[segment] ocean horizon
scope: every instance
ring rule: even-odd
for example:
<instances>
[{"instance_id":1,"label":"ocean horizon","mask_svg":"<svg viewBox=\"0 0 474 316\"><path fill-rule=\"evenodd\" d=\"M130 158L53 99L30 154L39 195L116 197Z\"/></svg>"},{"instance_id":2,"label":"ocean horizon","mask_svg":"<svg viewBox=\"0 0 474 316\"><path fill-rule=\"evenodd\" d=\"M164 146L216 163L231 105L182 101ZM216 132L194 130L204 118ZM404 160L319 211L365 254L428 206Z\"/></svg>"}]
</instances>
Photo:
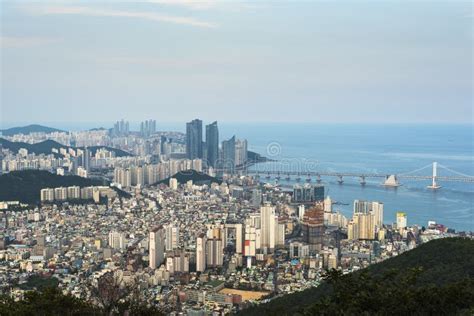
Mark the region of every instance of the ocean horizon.
<instances>
[{"instance_id":1,"label":"ocean horizon","mask_svg":"<svg viewBox=\"0 0 474 316\"><path fill-rule=\"evenodd\" d=\"M464 175L474 176L474 161L473 146L474 124L418 124L412 123L396 124L314 123L233 123L219 122L220 141L234 136L247 139L249 144L248 149L277 161L253 166L253 170L278 170L289 167L288 161L295 164L304 171L370 173L387 174L406 174L426 166L426 168L412 175L431 175L431 170L428 166L436 161L439 165L438 175L443 176L456 175L444 167ZM350 218L352 211L352 204L355 199L380 201L384 203L385 212L384 219L386 223L395 222L395 213L402 210L408 214L408 224L426 226L428 221L432 220L458 230L474 231L474 183L441 182L442 189L434 191L427 188L429 181L417 181L402 179L400 188L388 188L383 186L380 179L366 179L366 186L359 185L359 178L344 178L344 184L340 185L335 177L323 177L322 182L326 187L326 194L339 203L335 208ZM112 127L113 122L68 123L56 124L40 123L43 125L66 130L79 130L97 127ZM157 122L157 131L185 131L185 122L165 123ZM295 178L288 182L282 178L280 184L291 185L295 183ZM131 122L131 129L137 129L140 124ZM275 179L267 180L261 177L261 181L275 183ZM3 128L18 126L11 123L5 124Z\"/></svg>"}]
</instances>

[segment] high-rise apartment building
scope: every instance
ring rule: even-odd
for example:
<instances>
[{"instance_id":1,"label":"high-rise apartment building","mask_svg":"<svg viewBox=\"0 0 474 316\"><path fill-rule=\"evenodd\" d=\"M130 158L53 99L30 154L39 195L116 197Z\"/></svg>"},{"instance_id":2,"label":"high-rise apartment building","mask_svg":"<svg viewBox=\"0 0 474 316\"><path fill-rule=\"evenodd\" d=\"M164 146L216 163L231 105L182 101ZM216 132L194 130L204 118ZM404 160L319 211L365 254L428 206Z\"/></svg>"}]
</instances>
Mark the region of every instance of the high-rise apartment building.
<instances>
[{"instance_id":1,"label":"high-rise apartment building","mask_svg":"<svg viewBox=\"0 0 474 316\"><path fill-rule=\"evenodd\" d=\"M272 251L275 247L275 231L276 223L275 208L269 205L265 205L260 208L261 232L261 238L260 247L267 250Z\"/></svg>"},{"instance_id":2,"label":"high-rise apartment building","mask_svg":"<svg viewBox=\"0 0 474 316\"><path fill-rule=\"evenodd\" d=\"M122 168L115 168L114 173L114 182L118 183L119 184L123 187L129 187L132 185L132 181L131 170L127 168L128 169Z\"/></svg>"},{"instance_id":3,"label":"high-rise apartment building","mask_svg":"<svg viewBox=\"0 0 474 316\"><path fill-rule=\"evenodd\" d=\"M165 240L165 235L163 226L160 226L150 231L149 238L149 267L153 269L159 268L161 264L162 264L164 260Z\"/></svg>"},{"instance_id":4,"label":"high-rise apartment building","mask_svg":"<svg viewBox=\"0 0 474 316\"><path fill-rule=\"evenodd\" d=\"M207 252L206 249L207 243L207 239L205 234L200 234L196 240L196 271L199 272L204 272L206 269L206 256Z\"/></svg>"},{"instance_id":5,"label":"high-rise apartment building","mask_svg":"<svg viewBox=\"0 0 474 316\"><path fill-rule=\"evenodd\" d=\"M298 184L293 187L293 203L308 203L319 202L324 200L324 186L320 185L312 185L308 183L302 186Z\"/></svg>"},{"instance_id":6,"label":"high-rise apartment building","mask_svg":"<svg viewBox=\"0 0 474 316\"><path fill-rule=\"evenodd\" d=\"M121 121L117 121L114 125L113 132L114 136L127 136L129 132L129 122L122 119Z\"/></svg>"},{"instance_id":7,"label":"high-rise apartment building","mask_svg":"<svg viewBox=\"0 0 474 316\"><path fill-rule=\"evenodd\" d=\"M236 164L235 163L235 135L228 140L223 141L222 144L222 160L221 158L222 167L225 171L229 172L233 172L235 169Z\"/></svg>"},{"instance_id":8,"label":"high-rise apartment building","mask_svg":"<svg viewBox=\"0 0 474 316\"><path fill-rule=\"evenodd\" d=\"M114 249L122 250L126 248L126 237L124 233L115 231L111 231L109 234L109 246Z\"/></svg>"},{"instance_id":9,"label":"high-rise apartment building","mask_svg":"<svg viewBox=\"0 0 474 316\"><path fill-rule=\"evenodd\" d=\"M78 186L72 186L67 188L67 193L68 199L80 199L80 187Z\"/></svg>"},{"instance_id":10,"label":"high-rise apartment building","mask_svg":"<svg viewBox=\"0 0 474 316\"><path fill-rule=\"evenodd\" d=\"M50 188L44 188L46 189L41 189L40 193L40 197L42 202L50 202L54 201L54 189Z\"/></svg>"},{"instance_id":11,"label":"high-rise apartment building","mask_svg":"<svg viewBox=\"0 0 474 316\"><path fill-rule=\"evenodd\" d=\"M216 167L217 162L219 157L219 135L217 121L214 122L208 125L206 125L206 144L207 160L208 166L215 167Z\"/></svg>"},{"instance_id":12,"label":"high-rise apartment building","mask_svg":"<svg viewBox=\"0 0 474 316\"><path fill-rule=\"evenodd\" d=\"M310 251L319 250L322 248L325 229L324 224L324 208L321 202L314 207L304 212L303 219L302 227L303 241L310 245Z\"/></svg>"},{"instance_id":13,"label":"high-rise apartment building","mask_svg":"<svg viewBox=\"0 0 474 316\"><path fill-rule=\"evenodd\" d=\"M166 251L177 249L179 244L179 227L177 227L173 225L166 225L165 228L165 237Z\"/></svg>"},{"instance_id":14,"label":"high-rise apartment building","mask_svg":"<svg viewBox=\"0 0 474 316\"><path fill-rule=\"evenodd\" d=\"M397 229L405 229L407 226L407 214L404 212L397 212L396 215L396 221Z\"/></svg>"},{"instance_id":15,"label":"high-rise apartment building","mask_svg":"<svg viewBox=\"0 0 474 316\"><path fill-rule=\"evenodd\" d=\"M186 150L187 158L190 159L203 158L203 152L202 129L202 120L196 119L186 124Z\"/></svg>"},{"instance_id":16,"label":"high-rise apartment building","mask_svg":"<svg viewBox=\"0 0 474 316\"><path fill-rule=\"evenodd\" d=\"M145 184L144 171L142 167L138 166L139 167L134 167L130 168L131 176L131 185L134 186L142 186Z\"/></svg>"},{"instance_id":17,"label":"high-rise apartment building","mask_svg":"<svg viewBox=\"0 0 474 316\"><path fill-rule=\"evenodd\" d=\"M67 188L65 187L54 188L54 199L59 201L63 201L68 199L67 190Z\"/></svg>"},{"instance_id":18,"label":"high-rise apartment building","mask_svg":"<svg viewBox=\"0 0 474 316\"><path fill-rule=\"evenodd\" d=\"M151 119L140 123L140 132L143 137L148 137L156 132L156 121Z\"/></svg>"},{"instance_id":19,"label":"high-rise apartment building","mask_svg":"<svg viewBox=\"0 0 474 316\"><path fill-rule=\"evenodd\" d=\"M247 158L248 153L247 146L247 140L243 139L245 140L237 140L235 143L235 165L237 166L241 166L245 165L246 162L248 157Z\"/></svg>"},{"instance_id":20,"label":"high-rise apartment building","mask_svg":"<svg viewBox=\"0 0 474 316\"><path fill-rule=\"evenodd\" d=\"M89 173L90 171L90 165L91 155L90 151L87 146L86 146L83 152L82 153L82 165L87 172Z\"/></svg>"},{"instance_id":21,"label":"high-rise apartment building","mask_svg":"<svg viewBox=\"0 0 474 316\"><path fill-rule=\"evenodd\" d=\"M355 200L354 203L353 210L354 214L357 213L368 214L370 213L374 215L375 224L378 228L382 228L383 226L383 203L375 201L369 201Z\"/></svg>"},{"instance_id":22,"label":"high-rise apartment building","mask_svg":"<svg viewBox=\"0 0 474 316\"><path fill-rule=\"evenodd\" d=\"M279 218L275 217L275 247L284 247L285 245L285 223L279 221Z\"/></svg>"},{"instance_id":23,"label":"high-rise apartment building","mask_svg":"<svg viewBox=\"0 0 474 316\"><path fill-rule=\"evenodd\" d=\"M214 239L208 239L206 248L207 250L207 256L206 265L209 267L213 267L213 268L222 266L223 264L223 256L224 258L223 249L223 243L222 239L212 238Z\"/></svg>"},{"instance_id":24,"label":"high-rise apartment building","mask_svg":"<svg viewBox=\"0 0 474 316\"><path fill-rule=\"evenodd\" d=\"M243 250L244 241L243 238L244 238L243 233L243 225L240 223L226 223L225 226L225 232L224 237L226 241L233 240L235 243L235 252L238 254L242 254Z\"/></svg>"},{"instance_id":25,"label":"high-rise apartment building","mask_svg":"<svg viewBox=\"0 0 474 316\"><path fill-rule=\"evenodd\" d=\"M253 207L260 207L260 206L262 203L262 191L258 189L253 189L252 192L251 202Z\"/></svg>"},{"instance_id":26,"label":"high-rise apartment building","mask_svg":"<svg viewBox=\"0 0 474 316\"><path fill-rule=\"evenodd\" d=\"M371 240L375 239L375 217L373 213L366 213L368 214L360 213L354 213L352 219L348 225L348 239L355 240Z\"/></svg>"}]
</instances>

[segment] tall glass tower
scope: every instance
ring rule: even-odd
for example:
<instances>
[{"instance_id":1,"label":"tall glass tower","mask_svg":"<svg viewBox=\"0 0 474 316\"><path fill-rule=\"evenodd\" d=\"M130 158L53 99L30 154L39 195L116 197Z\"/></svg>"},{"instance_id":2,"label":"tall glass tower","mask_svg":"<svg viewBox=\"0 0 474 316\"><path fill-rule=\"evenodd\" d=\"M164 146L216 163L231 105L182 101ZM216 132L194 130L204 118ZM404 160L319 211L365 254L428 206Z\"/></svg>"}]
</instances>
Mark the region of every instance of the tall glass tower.
<instances>
[{"instance_id":1,"label":"tall glass tower","mask_svg":"<svg viewBox=\"0 0 474 316\"><path fill-rule=\"evenodd\" d=\"M206 140L207 154L207 158L208 166L216 167L217 159L218 161L219 149L219 135L217 121L214 122L208 125L206 125Z\"/></svg>"},{"instance_id":2,"label":"tall glass tower","mask_svg":"<svg viewBox=\"0 0 474 316\"><path fill-rule=\"evenodd\" d=\"M202 129L202 120L196 119L186 124L186 151L188 159L198 159L196 158L203 159Z\"/></svg>"}]
</instances>

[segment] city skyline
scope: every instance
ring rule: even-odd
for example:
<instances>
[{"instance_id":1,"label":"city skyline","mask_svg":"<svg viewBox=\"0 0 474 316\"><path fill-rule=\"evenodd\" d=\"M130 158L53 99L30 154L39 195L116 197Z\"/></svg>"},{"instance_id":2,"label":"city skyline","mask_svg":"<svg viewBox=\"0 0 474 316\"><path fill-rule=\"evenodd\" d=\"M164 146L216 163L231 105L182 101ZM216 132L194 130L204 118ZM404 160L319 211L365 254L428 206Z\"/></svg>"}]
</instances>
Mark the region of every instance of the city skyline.
<instances>
[{"instance_id":1,"label":"city skyline","mask_svg":"<svg viewBox=\"0 0 474 316\"><path fill-rule=\"evenodd\" d=\"M473 3L465 1L348 1L153 0L131 1L0 0L0 74L0 315L213 315L464 314L474 311L474 212Z\"/></svg>"},{"instance_id":2,"label":"city skyline","mask_svg":"<svg viewBox=\"0 0 474 316\"><path fill-rule=\"evenodd\" d=\"M199 4L186 1L152 1L144 3L107 5L82 2L73 4L8 1L2 3L2 81L1 122L90 122L92 116L96 120L118 120L124 116L133 121L142 121L144 112L158 121L169 122L185 121L194 116L206 121L293 122L341 122L384 123L389 122L472 123L472 9L468 2L410 3L399 6L395 3L328 3L256 4L207 1ZM78 109L72 114L64 109L69 107Z\"/></svg>"}]
</instances>

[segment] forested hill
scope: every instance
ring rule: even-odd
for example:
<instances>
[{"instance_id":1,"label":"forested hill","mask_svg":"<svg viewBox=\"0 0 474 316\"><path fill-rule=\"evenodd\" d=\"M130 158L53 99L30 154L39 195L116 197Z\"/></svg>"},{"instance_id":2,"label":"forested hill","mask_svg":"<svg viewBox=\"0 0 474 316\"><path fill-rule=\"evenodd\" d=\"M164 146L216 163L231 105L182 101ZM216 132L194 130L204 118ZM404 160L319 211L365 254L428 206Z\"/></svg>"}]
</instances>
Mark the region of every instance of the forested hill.
<instances>
[{"instance_id":1,"label":"forested hill","mask_svg":"<svg viewBox=\"0 0 474 316\"><path fill-rule=\"evenodd\" d=\"M93 186L108 185L108 183L100 180L85 178L77 176L62 176L51 173L47 171L37 170L24 170L20 171L13 171L0 176L0 201L18 201L29 204L37 204L40 200L40 190L44 188L49 188L75 186L85 187L86 186Z\"/></svg>"},{"instance_id":2,"label":"forested hill","mask_svg":"<svg viewBox=\"0 0 474 316\"><path fill-rule=\"evenodd\" d=\"M187 170L179 172L172 176L162 180L156 183L157 184L164 184L169 185L169 182L170 178L175 178L179 184L184 184L191 180L195 184L206 184L217 183L221 185L222 181L214 177L207 175L207 174L190 169L191 170Z\"/></svg>"},{"instance_id":3,"label":"forested hill","mask_svg":"<svg viewBox=\"0 0 474 316\"><path fill-rule=\"evenodd\" d=\"M321 286L275 299L268 303L249 308L241 312L242 315L389 315L451 315L462 314L471 315L474 311L474 240L462 238L446 238L431 241L412 250L358 272L346 275L342 275L335 270L328 272L326 280Z\"/></svg>"},{"instance_id":4,"label":"forested hill","mask_svg":"<svg viewBox=\"0 0 474 316\"><path fill-rule=\"evenodd\" d=\"M7 140L3 138L0 138L0 143L4 149L8 149L16 153L21 148L27 149L29 153L42 154L51 154L53 148L57 149L61 148L84 149L84 147L74 147L63 145L53 140L47 140L40 142L32 144L21 142L12 142ZM122 150L105 146L91 146L87 148L93 156L98 149L103 148L115 152L117 157L132 156L132 154Z\"/></svg>"},{"instance_id":5,"label":"forested hill","mask_svg":"<svg viewBox=\"0 0 474 316\"><path fill-rule=\"evenodd\" d=\"M58 129L44 126L36 124L31 124L33 125L29 125L21 127L15 127L7 129L1 130L2 135L5 136L12 136L16 134L23 134L25 135L33 133L38 133L42 132L43 133L64 132L63 130Z\"/></svg>"}]
</instances>

